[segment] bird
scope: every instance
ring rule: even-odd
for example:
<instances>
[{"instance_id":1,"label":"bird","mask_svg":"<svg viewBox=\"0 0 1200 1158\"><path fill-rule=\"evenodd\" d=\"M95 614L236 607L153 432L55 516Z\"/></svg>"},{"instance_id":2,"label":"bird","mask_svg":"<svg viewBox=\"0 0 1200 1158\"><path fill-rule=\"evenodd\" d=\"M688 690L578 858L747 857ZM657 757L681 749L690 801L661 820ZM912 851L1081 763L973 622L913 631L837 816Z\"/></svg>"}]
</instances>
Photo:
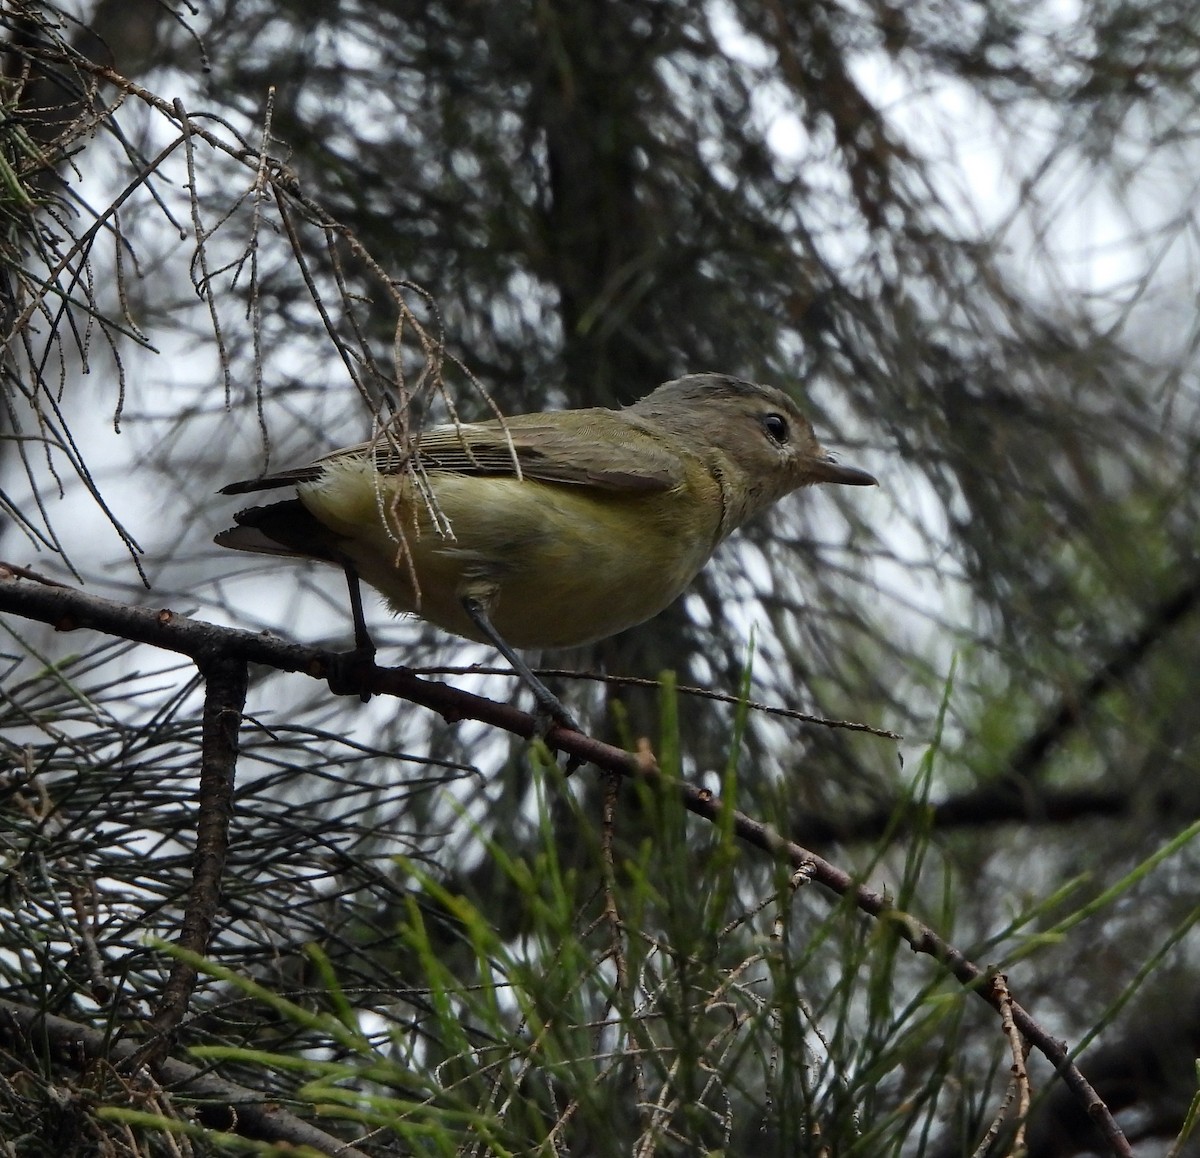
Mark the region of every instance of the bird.
<instances>
[{"instance_id":1,"label":"bird","mask_svg":"<svg viewBox=\"0 0 1200 1158\"><path fill-rule=\"evenodd\" d=\"M564 726L579 726L515 651L587 645L651 619L679 596L733 531L786 495L811 484L878 485L872 474L834 461L794 400L782 390L724 374L702 373L667 381L630 406L526 413L484 421L439 425L418 433L406 446L381 438L332 451L306 466L228 484L219 493L230 495L294 487L297 497L238 511L233 526L214 537L220 546L260 554L319 560L342 568L349 581L357 647L373 654L358 592L360 578L383 595L394 612L414 614L452 634L495 646L532 689L539 705Z\"/></svg>"}]
</instances>

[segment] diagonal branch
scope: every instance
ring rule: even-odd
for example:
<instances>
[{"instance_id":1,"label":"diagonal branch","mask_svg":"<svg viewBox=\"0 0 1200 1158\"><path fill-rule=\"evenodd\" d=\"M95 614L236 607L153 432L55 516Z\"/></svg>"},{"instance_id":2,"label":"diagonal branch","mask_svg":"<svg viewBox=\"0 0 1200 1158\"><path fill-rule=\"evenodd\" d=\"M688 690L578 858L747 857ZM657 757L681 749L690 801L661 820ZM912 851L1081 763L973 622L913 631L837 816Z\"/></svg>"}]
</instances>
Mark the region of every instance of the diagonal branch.
<instances>
[{"instance_id":1,"label":"diagonal branch","mask_svg":"<svg viewBox=\"0 0 1200 1158\"><path fill-rule=\"evenodd\" d=\"M203 663L218 654L326 680L340 668L336 654L283 641L270 635L217 627L164 609L155 611L125 605L63 586L29 582L29 575L0 564L0 609L49 624L62 631L88 628L173 651ZM741 841L786 861L809 879L852 901L863 912L876 919L887 919L916 952L932 956L966 988L1000 1012L1000 1000L988 974L916 917L894 907L884 894L868 888L848 873L744 813L731 809L711 793L683 782L668 784L651 755L631 753L577 732L554 727L545 738L548 746L617 774L674 789L686 809L712 823L726 824ZM438 712L447 722L476 719L528 739L538 733L538 721L533 715L450 686L430 682L403 668L373 669L364 672L366 688L380 694L390 694ZM1017 1002L1005 1003L1017 1028L1054 1066L1118 1158L1133 1155L1126 1138L1102 1100L1068 1056L1067 1046L1047 1031ZM356 681L354 695L364 686Z\"/></svg>"}]
</instances>

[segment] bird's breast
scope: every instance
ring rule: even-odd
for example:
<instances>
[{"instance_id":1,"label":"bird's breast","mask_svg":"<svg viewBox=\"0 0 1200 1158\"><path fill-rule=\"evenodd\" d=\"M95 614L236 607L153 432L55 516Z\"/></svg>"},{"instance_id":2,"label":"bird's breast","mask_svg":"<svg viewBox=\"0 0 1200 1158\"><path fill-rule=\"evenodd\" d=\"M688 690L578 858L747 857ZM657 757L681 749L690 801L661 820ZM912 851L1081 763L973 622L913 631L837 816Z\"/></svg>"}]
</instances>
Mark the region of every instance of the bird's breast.
<instances>
[{"instance_id":1,"label":"bird's breast","mask_svg":"<svg viewBox=\"0 0 1200 1158\"><path fill-rule=\"evenodd\" d=\"M363 461L337 465L298 492L310 512L341 537L362 578L386 596L396 611L415 613L446 630L468 638L480 638L460 605L464 593L482 597L500 634L514 647L548 648L574 646L605 638L654 616L676 598L706 562L716 545L721 511L719 489L705 470L696 467L682 486L662 493L624 492L503 477L431 472L430 492L451 533L440 534L428 506L408 476L379 476Z\"/></svg>"}]
</instances>

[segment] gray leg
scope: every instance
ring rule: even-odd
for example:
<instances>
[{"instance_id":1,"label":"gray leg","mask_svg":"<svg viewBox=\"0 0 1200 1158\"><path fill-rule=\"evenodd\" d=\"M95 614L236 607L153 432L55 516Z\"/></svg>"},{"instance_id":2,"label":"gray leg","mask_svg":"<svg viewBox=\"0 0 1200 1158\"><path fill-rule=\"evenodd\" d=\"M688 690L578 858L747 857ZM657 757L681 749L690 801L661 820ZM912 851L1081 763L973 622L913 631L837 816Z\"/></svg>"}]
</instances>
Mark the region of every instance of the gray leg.
<instances>
[{"instance_id":1,"label":"gray leg","mask_svg":"<svg viewBox=\"0 0 1200 1158\"><path fill-rule=\"evenodd\" d=\"M540 712L549 716L553 721L570 730L582 732L581 728L563 704L544 684L508 644L493 625L482 601L476 596L466 595L461 598L462 605L468 616L478 629L496 648L508 662L534 695Z\"/></svg>"},{"instance_id":2,"label":"gray leg","mask_svg":"<svg viewBox=\"0 0 1200 1158\"><path fill-rule=\"evenodd\" d=\"M356 651L373 657L375 649L366 625L363 607L360 580L357 572L352 563L347 560L342 560L342 566L347 582L350 603L354 628Z\"/></svg>"},{"instance_id":3,"label":"gray leg","mask_svg":"<svg viewBox=\"0 0 1200 1158\"><path fill-rule=\"evenodd\" d=\"M335 678L340 687L357 689L361 702L366 703L371 699L371 693L366 686L366 676L374 668L375 647L370 637L365 621L359 576L353 564L345 558L339 558L346 578L354 628L355 650L340 655Z\"/></svg>"}]
</instances>

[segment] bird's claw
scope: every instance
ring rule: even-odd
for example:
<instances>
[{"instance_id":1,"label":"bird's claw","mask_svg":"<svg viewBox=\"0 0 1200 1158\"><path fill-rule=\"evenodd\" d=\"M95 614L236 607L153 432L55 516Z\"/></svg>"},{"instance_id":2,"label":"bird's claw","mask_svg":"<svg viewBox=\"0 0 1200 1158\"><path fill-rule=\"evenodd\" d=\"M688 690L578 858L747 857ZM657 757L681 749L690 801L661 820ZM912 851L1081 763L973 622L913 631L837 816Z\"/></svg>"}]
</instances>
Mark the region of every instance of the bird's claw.
<instances>
[{"instance_id":1,"label":"bird's claw","mask_svg":"<svg viewBox=\"0 0 1200 1158\"><path fill-rule=\"evenodd\" d=\"M371 677L375 670L375 647L368 644L348 651L336 653L331 656L326 677L331 690L340 695L357 694L364 704L371 699Z\"/></svg>"},{"instance_id":2,"label":"bird's claw","mask_svg":"<svg viewBox=\"0 0 1200 1158\"><path fill-rule=\"evenodd\" d=\"M558 698L549 693L549 700L539 696L534 715L535 721L532 739L546 742L551 731L558 728L583 734L583 729ZM563 774L569 776L585 762L578 755L569 755Z\"/></svg>"}]
</instances>

